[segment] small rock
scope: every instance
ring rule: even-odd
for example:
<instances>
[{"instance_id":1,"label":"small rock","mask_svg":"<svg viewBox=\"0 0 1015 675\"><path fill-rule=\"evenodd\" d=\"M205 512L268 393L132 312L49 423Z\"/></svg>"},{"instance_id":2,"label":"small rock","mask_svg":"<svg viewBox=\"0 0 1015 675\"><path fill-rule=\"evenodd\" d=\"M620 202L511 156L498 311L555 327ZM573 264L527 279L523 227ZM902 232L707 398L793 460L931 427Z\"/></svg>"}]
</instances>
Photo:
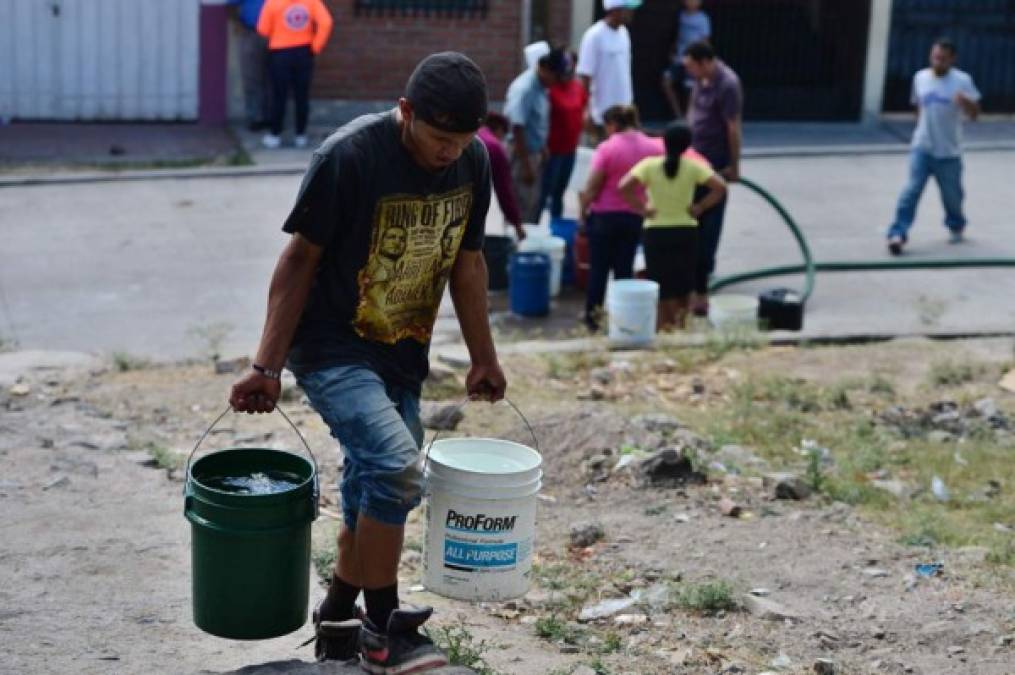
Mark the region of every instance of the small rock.
<instances>
[{"instance_id":1,"label":"small rock","mask_svg":"<svg viewBox=\"0 0 1015 675\"><path fill-rule=\"evenodd\" d=\"M760 587L756 588L750 590L749 593L757 597L768 597L771 593L770 589Z\"/></svg>"},{"instance_id":2,"label":"small rock","mask_svg":"<svg viewBox=\"0 0 1015 675\"><path fill-rule=\"evenodd\" d=\"M965 653L965 649L960 646L955 645L947 647L947 651L949 655L957 655Z\"/></svg>"},{"instance_id":3,"label":"small rock","mask_svg":"<svg viewBox=\"0 0 1015 675\"><path fill-rule=\"evenodd\" d=\"M743 607L751 614L762 619L777 621L792 620L799 620L800 616L794 612L774 601L770 599L757 597L749 594L743 595Z\"/></svg>"},{"instance_id":4,"label":"small rock","mask_svg":"<svg viewBox=\"0 0 1015 675\"><path fill-rule=\"evenodd\" d=\"M614 374L609 368L601 367L591 370L589 374L592 381L601 385L606 386L610 385L614 380Z\"/></svg>"},{"instance_id":5,"label":"small rock","mask_svg":"<svg viewBox=\"0 0 1015 675\"><path fill-rule=\"evenodd\" d=\"M900 499L908 499L912 494L911 488L901 481L897 480L872 480L870 483L872 487L888 492Z\"/></svg>"},{"instance_id":6,"label":"small rock","mask_svg":"<svg viewBox=\"0 0 1015 675\"><path fill-rule=\"evenodd\" d=\"M835 662L829 659L819 658L813 663L813 672L817 675L834 675L837 671Z\"/></svg>"},{"instance_id":7,"label":"small rock","mask_svg":"<svg viewBox=\"0 0 1015 675\"><path fill-rule=\"evenodd\" d=\"M424 427L435 430L444 431L453 431L464 418L464 414L459 403L442 403L426 401L420 403L420 418Z\"/></svg>"},{"instance_id":8,"label":"small rock","mask_svg":"<svg viewBox=\"0 0 1015 675\"><path fill-rule=\"evenodd\" d=\"M1014 530L1012 528L1004 524L996 521L993 525L993 529L998 532L1003 533L1010 533Z\"/></svg>"},{"instance_id":9,"label":"small rock","mask_svg":"<svg viewBox=\"0 0 1015 675\"><path fill-rule=\"evenodd\" d=\"M666 487L677 487L688 484L702 484L706 483L706 477L693 469L690 459L684 456L677 448L669 447L655 452L644 458L640 458L631 464L639 486Z\"/></svg>"},{"instance_id":10,"label":"small rock","mask_svg":"<svg viewBox=\"0 0 1015 675\"><path fill-rule=\"evenodd\" d=\"M783 670L792 667L792 659L788 655L780 653L776 658L771 661L769 665L776 670Z\"/></svg>"},{"instance_id":11,"label":"small rock","mask_svg":"<svg viewBox=\"0 0 1015 675\"><path fill-rule=\"evenodd\" d=\"M884 569L874 567L870 567L863 570L863 572L866 576L874 578L880 578L889 576L889 571Z\"/></svg>"},{"instance_id":12,"label":"small rock","mask_svg":"<svg viewBox=\"0 0 1015 675\"><path fill-rule=\"evenodd\" d=\"M718 505L721 513L725 516L735 518L739 518L742 512L742 507L732 500L727 497L725 497L720 500Z\"/></svg>"},{"instance_id":13,"label":"small rock","mask_svg":"<svg viewBox=\"0 0 1015 675\"><path fill-rule=\"evenodd\" d=\"M591 481L600 482L608 480L617 461L611 456L603 454L597 454L585 460L582 465L583 472Z\"/></svg>"},{"instance_id":14,"label":"small rock","mask_svg":"<svg viewBox=\"0 0 1015 675\"><path fill-rule=\"evenodd\" d=\"M610 617L619 614L632 607L636 601L632 598L629 597L604 600L594 605L583 607L580 613L578 621L582 622L587 622Z\"/></svg>"},{"instance_id":15,"label":"small rock","mask_svg":"<svg viewBox=\"0 0 1015 675\"><path fill-rule=\"evenodd\" d=\"M763 477L765 487L770 490L776 499L803 500L810 496L812 492L812 488L795 474L784 472L777 473L767 474Z\"/></svg>"},{"instance_id":16,"label":"small rock","mask_svg":"<svg viewBox=\"0 0 1015 675\"><path fill-rule=\"evenodd\" d=\"M690 522L691 518L690 514L684 513L679 513L674 516L674 520L679 523L686 523Z\"/></svg>"},{"instance_id":17,"label":"small rock","mask_svg":"<svg viewBox=\"0 0 1015 675\"><path fill-rule=\"evenodd\" d=\"M560 643L558 647L560 654L575 654L580 653L580 648L577 646L564 643ZM586 666L583 665L572 671L572 675L596 675L596 671Z\"/></svg>"},{"instance_id":18,"label":"small rock","mask_svg":"<svg viewBox=\"0 0 1015 675\"><path fill-rule=\"evenodd\" d=\"M570 543L572 547L579 548L585 548L591 546L600 541L605 537L605 531L601 523L597 522L590 522L586 523L578 523L571 526L570 533Z\"/></svg>"},{"instance_id":19,"label":"small rock","mask_svg":"<svg viewBox=\"0 0 1015 675\"><path fill-rule=\"evenodd\" d=\"M691 450L697 453L708 452L712 450L712 445L710 441L686 428L680 428L673 433L670 440L679 447Z\"/></svg>"},{"instance_id":20,"label":"small rock","mask_svg":"<svg viewBox=\"0 0 1015 675\"><path fill-rule=\"evenodd\" d=\"M70 484L70 479L66 476L62 476L51 481L42 487L42 491L47 491L54 488L60 487L64 487Z\"/></svg>"},{"instance_id":21,"label":"small rock","mask_svg":"<svg viewBox=\"0 0 1015 675\"><path fill-rule=\"evenodd\" d=\"M654 433L668 434L676 431L682 427L681 422L674 417L663 413L654 413L635 416L631 421L635 426L643 428L647 431Z\"/></svg>"},{"instance_id":22,"label":"small rock","mask_svg":"<svg viewBox=\"0 0 1015 675\"><path fill-rule=\"evenodd\" d=\"M1015 634L1010 634L1004 635L998 637L997 641L997 645L1001 647L1005 647L1012 646L1015 642Z\"/></svg>"},{"instance_id":23,"label":"small rock","mask_svg":"<svg viewBox=\"0 0 1015 675\"><path fill-rule=\"evenodd\" d=\"M15 384L14 384L8 389L8 393L12 396L17 397L23 397L28 396L31 392L31 387L26 383L20 382Z\"/></svg>"},{"instance_id":24,"label":"small rock","mask_svg":"<svg viewBox=\"0 0 1015 675\"><path fill-rule=\"evenodd\" d=\"M972 405L972 409L977 415L986 419L994 418L999 416L1000 412L994 400L988 397L978 400Z\"/></svg>"},{"instance_id":25,"label":"small rock","mask_svg":"<svg viewBox=\"0 0 1015 675\"><path fill-rule=\"evenodd\" d=\"M624 625L629 626L640 625L648 623L649 619L645 614L622 614L614 617L614 623L618 625Z\"/></svg>"}]
</instances>

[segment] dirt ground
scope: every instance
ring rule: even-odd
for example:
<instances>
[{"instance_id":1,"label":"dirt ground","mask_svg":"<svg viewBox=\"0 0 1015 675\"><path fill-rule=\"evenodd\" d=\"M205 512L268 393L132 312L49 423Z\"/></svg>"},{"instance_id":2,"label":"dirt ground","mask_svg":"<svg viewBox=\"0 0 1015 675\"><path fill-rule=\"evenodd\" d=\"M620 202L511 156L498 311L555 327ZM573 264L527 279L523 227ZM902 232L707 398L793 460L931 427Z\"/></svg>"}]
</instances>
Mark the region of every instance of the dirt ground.
<instances>
[{"instance_id":1,"label":"dirt ground","mask_svg":"<svg viewBox=\"0 0 1015 675\"><path fill-rule=\"evenodd\" d=\"M1015 419L1015 397L996 388L997 375L1014 360L1011 339L956 342L903 341L842 347L730 349L706 359L682 353L595 354L563 359L533 355L506 359L513 401L532 419L546 463L538 523L534 590L523 601L478 606L441 598L420 590L420 517L411 519L400 579L404 600L436 606L435 625L455 633L484 660L476 670L501 673L969 673L999 675L1015 673L1015 579L1010 561L992 559L977 548L902 544L893 513L818 495L802 501L774 500L756 471L725 471L708 464L716 448L702 449L694 461L710 467L707 485L639 488L629 472L613 467L598 476L589 460L623 457L629 447L651 449L677 441L635 415L660 412L680 420L679 442L694 446L698 433L712 444L745 379L789 375L817 388L849 378L889 378L896 398L910 405L926 404L942 394L927 382L928 367L943 360L977 364L977 372L947 393L962 402L988 394ZM280 639L247 643L216 639L194 628L190 615L189 526L182 515L182 472L175 468L210 421L223 410L232 375L216 375L207 363L150 366L122 361L104 367L25 369L19 382L0 391L0 641L1 672L172 673L219 672L286 659L312 660L309 626ZM209 438L208 448L249 445L295 448L295 439L280 417L229 416ZM335 443L297 391L284 405L314 447L327 484L333 483L341 459ZM458 433L527 439L508 407L472 404ZM997 468L1003 497L984 526L1007 543L1015 526L1010 465ZM734 606L710 611L676 600L684 588L727 583ZM628 597L640 591L657 599L634 604L620 615L578 623L580 610L603 599ZM325 514L314 526L318 544L336 526L337 496L333 488L321 496ZM598 521L605 536L589 547L569 546L571 525ZM941 575L915 579L914 564L934 561L944 565ZM774 606L768 614L746 609L752 589ZM784 468L784 455L758 448L758 456L772 469ZM934 506L925 494L892 508L901 512ZM739 518L721 515L721 497L733 498L743 510ZM994 444L1010 458L1015 449L1005 437ZM452 399L454 382L429 391ZM919 470L902 468L897 475L918 482ZM958 448L972 459L977 439ZM786 433L786 448L802 442Z\"/></svg>"}]
</instances>

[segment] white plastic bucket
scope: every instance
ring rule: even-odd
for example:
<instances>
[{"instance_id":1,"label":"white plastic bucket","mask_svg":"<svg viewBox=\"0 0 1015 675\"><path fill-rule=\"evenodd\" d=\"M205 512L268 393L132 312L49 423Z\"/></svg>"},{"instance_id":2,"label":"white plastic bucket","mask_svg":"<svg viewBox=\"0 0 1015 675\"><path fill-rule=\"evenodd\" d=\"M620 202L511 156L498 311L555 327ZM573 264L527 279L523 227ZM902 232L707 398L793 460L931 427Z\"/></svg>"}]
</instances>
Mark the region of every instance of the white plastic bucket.
<instances>
[{"instance_id":1,"label":"white plastic bucket","mask_svg":"<svg viewBox=\"0 0 1015 675\"><path fill-rule=\"evenodd\" d=\"M752 296L740 294L724 294L714 296L709 299L709 319L714 326L718 328L757 327L758 299Z\"/></svg>"},{"instance_id":2,"label":"white plastic bucket","mask_svg":"<svg viewBox=\"0 0 1015 675\"><path fill-rule=\"evenodd\" d=\"M518 246L519 252L535 252L547 254L551 259L550 292L551 297L556 297L560 294L563 262L565 255L566 243L564 239L560 237L537 234L529 234Z\"/></svg>"},{"instance_id":3,"label":"white plastic bucket","mask_svg":"<svg viewBox=\"0 0 1015 675\"><path fill-rule=\"evenodd\" d=\"M611 346L635 348L647 346L653 342L656 330L657 313L659 294L659 285L654 281L637 279L611 280L607 293L607 309L609 320L608 338Z\"/></svg>"},{"instance_id":4,"label":"white plastic bucket","mask_svg":"<svg viewBox=\"0 0 1015 675\"><path fill-rule=\"evenodd\" d=\"M427 589L446 597L474 601L498 601L522 596L528 591L531 572L537 498L542 476L542 458L536 450L510 441L480 438L440 439L430 447L426 470L427 487L425 504L424 565L423 582Z\"/></svg>"}]
</instances>

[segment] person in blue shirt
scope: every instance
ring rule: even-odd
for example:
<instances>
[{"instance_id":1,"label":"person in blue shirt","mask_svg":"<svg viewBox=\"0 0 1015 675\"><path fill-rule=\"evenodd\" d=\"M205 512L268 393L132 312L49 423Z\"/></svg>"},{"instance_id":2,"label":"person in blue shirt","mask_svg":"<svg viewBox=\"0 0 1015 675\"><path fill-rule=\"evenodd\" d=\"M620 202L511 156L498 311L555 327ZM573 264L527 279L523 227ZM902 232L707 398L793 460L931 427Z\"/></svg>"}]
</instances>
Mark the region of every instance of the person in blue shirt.
<instances>
[{"instance_id":1,"label":"person in blue shirt","mask_svg":"<svg viewBox=\"0 0 1015 675\"><path fill-rule=\"evenodd\" d=\"M268 58L267 40L255 30L265 0L229 0L229 4L237 7L236 13L240 27L240 58L246 120L248 129L252 131L259 131L267 128L270 117L270 92L267 72Z\"/></svg>"},{"instance_id":2,"label":"person in blue shirt","mask_svg":"<svg viewBox=\"0 0 1015 675\"><path fill-rule=\"evenodd\" d=\"M564 50L558 47L542 55L534 67L529 68L515 79L508 88L504 109L504 113L511 123L512 147L512 174L522 218L525 223L536 223L542 210L539 200L543 167L547 156L547 144L550 122L550 104L547 90L550 86L559 81L567 71L567 56Z\"/></svg>"},{"instance_id":3,"label":"person in blue shirt","mask_svg":"<svg viewBox=\"0 0 1015 675\"><path fill-rule=\"evenodd\" d=\"M673 111L675 118L683 117L682 101L686 102L692 81L685 71L682 60L687 47L694 43L711 40L711 23L709 15L701 8L703 0L684 0L683 5L684 9L679 13L676 42L672 56L672 63L662 74L661 85L663 92Z\"/></svg>"}]
</instances>

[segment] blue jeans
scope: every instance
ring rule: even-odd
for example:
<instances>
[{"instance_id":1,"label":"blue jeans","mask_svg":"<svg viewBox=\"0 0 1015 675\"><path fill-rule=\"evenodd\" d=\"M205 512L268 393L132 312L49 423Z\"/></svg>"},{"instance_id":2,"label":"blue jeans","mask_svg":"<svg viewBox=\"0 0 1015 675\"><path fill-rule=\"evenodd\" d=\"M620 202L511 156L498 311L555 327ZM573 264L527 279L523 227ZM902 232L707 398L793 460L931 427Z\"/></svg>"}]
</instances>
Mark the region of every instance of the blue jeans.
<instances>
[{"instance_id":1,"label":"blue jeans","mask_svg":"<svg viewBox=\"0 0 1015 675\"><path fill-rule=\"evenodd\" d=\"M591 316L596 309L602 307L605 297L609 274L612 269L615 280L632 278L634 260L642 232L642 218L636 214L625 212L591 213L587 221L587 234L589 241L590 268L586 304L586 316Z\"/></svg>"},{"instance_id":2,"label":"blue jeans","mask_svg":"<svg viewBox=\"0 0 1015 675\"><path fill-rule=\"evenodd\" d=\"M888 231L888 237L900 236L905 240L916 216L917 206L928 179L932 174L937 181L946 215L944 224L949 230L960 231L966 226L966 220L962 212L962 203L964 195L961 181L962 173L962 161L960 157L944 158L936 158L922 150L913 150L910 156L909 179L898 201L895 220Z\"/></svg>"},{"instance_id":3,"label":"blue jeans","mask_svg":"<svg viewBox=\"0 0 1015 675\"><path fill-rule=\"evenodd\" d=\"M576 159L576 152L566 155L550 155L543 172L540 197L539 196L540 215L548 200L551 218L561 218L563 214L563 197L572 174Z\"/></svg>"},{"instance_id":4,"label":"blue jeans","mask_svg":"<svg viewBox=\"0 0 1015 675\"><path fill-rule=\"evenodd\" d=\"M404 525L408 512L420 504L424 482L419 461L424 432L419 416L419 401L415 394L403 388L387 384L372 370L363 366L351 365L326 368L298 376L298 382L341 446L344 456L343 474L340 485L343 515L346 526L354 530L360 513L386 524Z\"/></svg>"}]
</instances>

